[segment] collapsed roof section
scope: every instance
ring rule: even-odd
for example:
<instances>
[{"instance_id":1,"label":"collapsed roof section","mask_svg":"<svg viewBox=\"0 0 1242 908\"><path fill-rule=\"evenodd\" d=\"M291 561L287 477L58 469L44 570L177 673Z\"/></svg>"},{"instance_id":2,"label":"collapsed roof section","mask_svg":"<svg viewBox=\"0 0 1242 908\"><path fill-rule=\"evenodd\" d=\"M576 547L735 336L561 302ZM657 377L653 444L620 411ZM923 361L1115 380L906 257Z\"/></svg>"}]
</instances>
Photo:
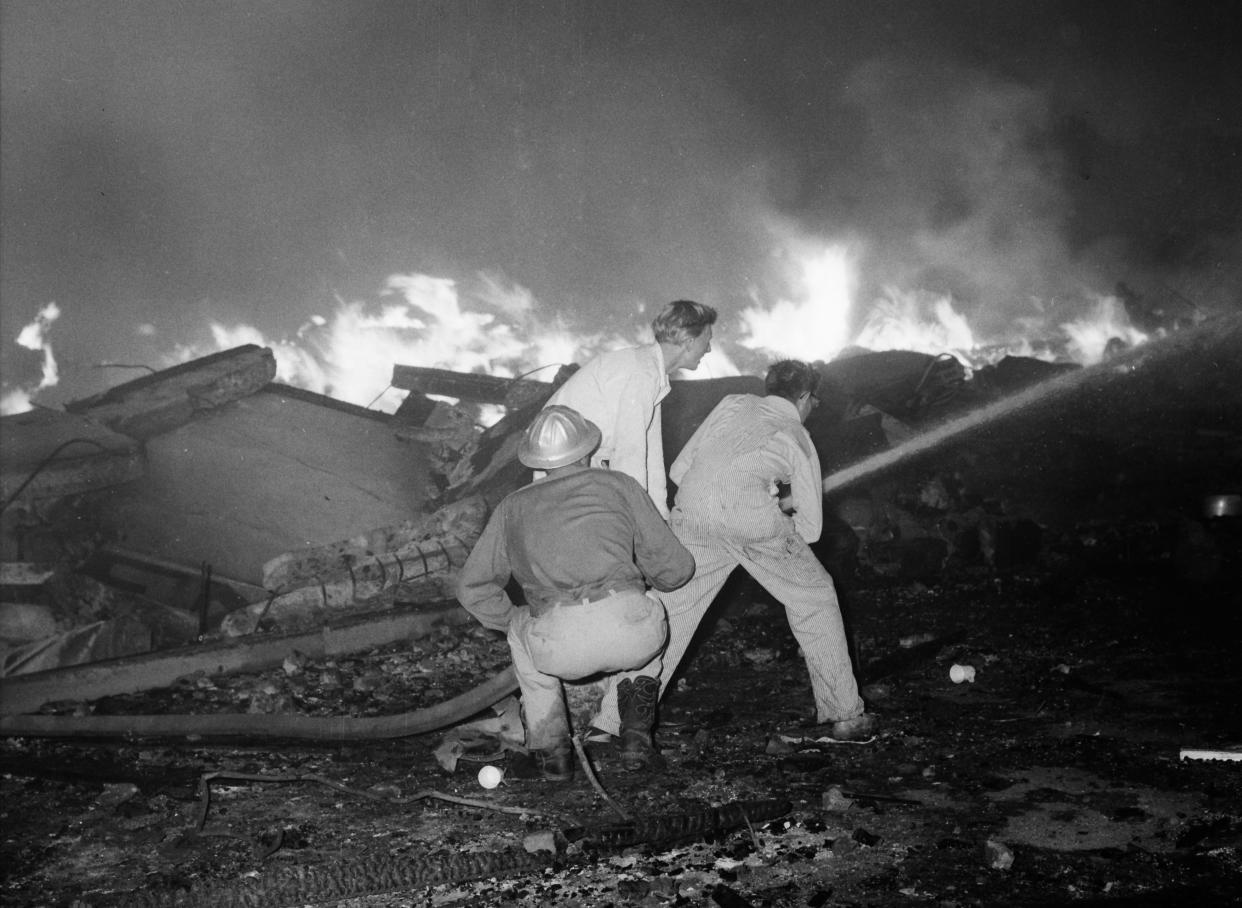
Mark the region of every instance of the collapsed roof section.
<instances>
[{"instance_id":1,"label":"collapsed roof section","mask_svg":"<svg viewBox=\"0 0 1242 908\"><path fill-rule=\"evenodd\" d=\"M144 653L153 646L219 644L222 634L302 634L370 614L378 630L354 634L360 648L381 642L401 606L442 607L451 597L452 581L495 502L531 478L516 456L519 434L573 367L546 383L395 364L392 384L412 392L392 416L274 383L272 351L247 345L132 381L59 412L44 410L5 418L3 559L32 569L6 571L0 630L10 646L4 661L40 669ZM940 570L969 549L995 570L995 537L1005 521L1041 522L1052 504L1082 511L1099 508L1102 497L1143 497L1136 507L1191 505L1194 495L1238 489L1242 428L1242 318L1221 318L1178 332L1088 369L1016 358L970 375L953 359L892 350L818 364L826 404L807 423L822 458L831 517L824 536L833 545L847 535L873 570L909 571L913 551L928 570ZM675 381L662 409L667 463L726 394L763 392L760 377ZM476 425L469 403L501 405L506 415L486 430ZM73 584L46 583L51 568L74 573ZM139 664L132 683L163 675ZM42 671L41 690L55 690L54 672ZM463 406L437 402L427 395L459 398Z\"/></svg>"}]
</instances>

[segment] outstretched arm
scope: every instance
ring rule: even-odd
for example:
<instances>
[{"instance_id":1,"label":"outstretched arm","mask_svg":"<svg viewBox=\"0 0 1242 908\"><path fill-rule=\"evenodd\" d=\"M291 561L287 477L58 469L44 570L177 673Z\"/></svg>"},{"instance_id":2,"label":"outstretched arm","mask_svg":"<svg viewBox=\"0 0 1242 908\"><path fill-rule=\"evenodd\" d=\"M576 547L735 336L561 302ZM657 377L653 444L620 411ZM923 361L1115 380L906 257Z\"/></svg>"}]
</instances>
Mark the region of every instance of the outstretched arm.
<instances>
[{"instance_id":1,"label":"outstretched arm","mask_svg":"<svg viewBox=\"0 0 1242 908\"><path fill-rule=\"evenodd\" d=\"M499 511L493 514L459 574L456 586L456 596L461 605L487 628L504 631L517 610L505 591L511 573L503 526L503 514Z\"/></svg>"},{"instance_id":2,"label":"outstretched arm","mask_svg":"<svg viewBox=\"0 0 1242 908\"><path fill-rule=\"evenodd\" d=\"M693 575L695 568L694 558L676 537L650 499L636 483L626 483L626 495L635 524L635 562L653 588L660 591L669 591L684 585Z\"/></svg>"},{"instance_id":3,"label":"outstretched arm","mask_svg":"<svg viewBox=\"0 0 1242 908\"><path fill-rule=\"evenodd\" d=\"M791 503L795 528L801 538L809 544L818 540L822 532L823 514L823 495L820 465L812 443L809 438L792 438L784 435L790 467Z\"/></svg>"}]
</instances>

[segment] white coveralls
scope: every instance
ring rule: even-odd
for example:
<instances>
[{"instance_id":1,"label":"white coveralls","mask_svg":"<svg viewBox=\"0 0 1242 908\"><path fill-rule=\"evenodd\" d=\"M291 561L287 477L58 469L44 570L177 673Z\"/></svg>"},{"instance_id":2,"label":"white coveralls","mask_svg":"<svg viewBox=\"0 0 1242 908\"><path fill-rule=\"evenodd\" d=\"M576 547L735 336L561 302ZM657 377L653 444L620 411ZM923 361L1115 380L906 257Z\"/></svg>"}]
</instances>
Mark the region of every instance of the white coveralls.
<instances>
[{"instance_id":1,"label":"white coveralls","mask_svg":"<svg viewBox=\"0 0 1242 908\"><path fill-rule=\"evenodd\" d=\"M819 723L853 718L865 712L851 664L837 595L831 577L808 547L822 532L822 476L814 447L793 403L781 397L743 394L725 397L697 430L674 463L669 475L679 488L670 523L675 535L695 558L696 572L688 584L660 596L669 617L669 640L660 675L662 696L706 611L734 568L740 565L785 607L787 618L807 664ZM619 716L607 708L616 701L606 697L595 727L618 735ZM776 490L777 482L790 483L793 517L781 512Z\"/></svg>"},{"instance_id":2,"label":"white coveralls","mask_svg":"<svg viewBox=\"0 0 1242 908\"><path fill-rule=\"evenodd\" d=\"M662 350L658 342L647 345L620 349L600 354L577 371L553 394L547 403L571 407L600 428L602 439L591 459L590 466L607 468L631 476L647 491L661 516L668 520L667 483L665 474L660 403L671 391Z\"/></svg>"}]
</instances>

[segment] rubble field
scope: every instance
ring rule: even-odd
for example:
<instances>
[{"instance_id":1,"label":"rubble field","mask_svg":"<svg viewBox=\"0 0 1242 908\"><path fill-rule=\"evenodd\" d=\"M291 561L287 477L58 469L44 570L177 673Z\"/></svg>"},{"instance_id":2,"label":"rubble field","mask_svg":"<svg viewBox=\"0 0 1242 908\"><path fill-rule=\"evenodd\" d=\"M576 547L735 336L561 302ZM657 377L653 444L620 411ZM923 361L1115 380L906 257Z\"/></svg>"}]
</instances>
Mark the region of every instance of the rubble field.
<instances>
[{"instance_id":1,"label":"rubble field","mask_svg":"<svg viewBox=\"0 0 1242 908\"><path fill-rule=\"evenodd\" d=\"M404 739L315 746L304 742L108 741L14 738L3 741L3 905L60 906L338 904L352 906L677 906L1231 904L1242 887L1242 762L1183 758L1183 750L1228 751L1242 740L1242 669L1236 656L1242 613L1236 577L1195 587L1158 562L1100 561L1097 553L1042 561L1010 574L979 570L916 583L874 576L840 578L866 700L883 724L870 743L817 741L808 726L811 704L805 669L780 607L744 576L727 586L662 711L658 737L670 767L661 775L628 774L605 756L595 765L602 790L650 836L642 842L615 832L621 818L581 772L568 784L506 780L493 790L480 787L476 772L505 758L477 739L449 772L434 756L449 730ZM509 664L501 636L466 623L354 658L315 661L292 654L282 667L258 674L188 678L167 689L44 710L120 714L237 712L378 715L434 704L482 682ZM974 681L952 681L954 664L973 667ZM526 850L540 842L560 842L555 852Z\"/></svg>"}]
</instances>

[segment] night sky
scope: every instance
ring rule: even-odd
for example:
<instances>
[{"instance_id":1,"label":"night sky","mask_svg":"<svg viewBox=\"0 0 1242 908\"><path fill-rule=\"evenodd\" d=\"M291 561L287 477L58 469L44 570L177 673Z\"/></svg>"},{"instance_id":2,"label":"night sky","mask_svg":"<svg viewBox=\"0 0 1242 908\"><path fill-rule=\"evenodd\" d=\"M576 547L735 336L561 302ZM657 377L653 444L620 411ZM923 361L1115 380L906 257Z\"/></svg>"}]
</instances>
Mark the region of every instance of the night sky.
<instances>
[{"instance_id":1,"label":"night sky","mask_svg":"<svg viewBox=\"0 0 1242 908\"><path fill-rule=\"evenodd\" d=\"M887 287L949 295L984 335L1005 335L1033 311L1076 306L1124 281L1147 294L1174 293L1206 314L1237 306L1242 293L1242 4L1193 2L391 2L2 0L0 347L5 388L38 382L41 357L13 340L49 301L62 312L50 331L61 382L34 398L51 406L141 374L94 368L100 361L164 366L173 348L207 344L211 322L248 325L279 339L346 300L378 301L389 274L419 273L455 280L466 305L485 307L485 280L524 290L571 329L630 331L663 302L685 296L718 306L726 349L741 310L787 296L789 248L797 242L848 243L857 262L859 313Z\"/></svg>"}]
</instances>

